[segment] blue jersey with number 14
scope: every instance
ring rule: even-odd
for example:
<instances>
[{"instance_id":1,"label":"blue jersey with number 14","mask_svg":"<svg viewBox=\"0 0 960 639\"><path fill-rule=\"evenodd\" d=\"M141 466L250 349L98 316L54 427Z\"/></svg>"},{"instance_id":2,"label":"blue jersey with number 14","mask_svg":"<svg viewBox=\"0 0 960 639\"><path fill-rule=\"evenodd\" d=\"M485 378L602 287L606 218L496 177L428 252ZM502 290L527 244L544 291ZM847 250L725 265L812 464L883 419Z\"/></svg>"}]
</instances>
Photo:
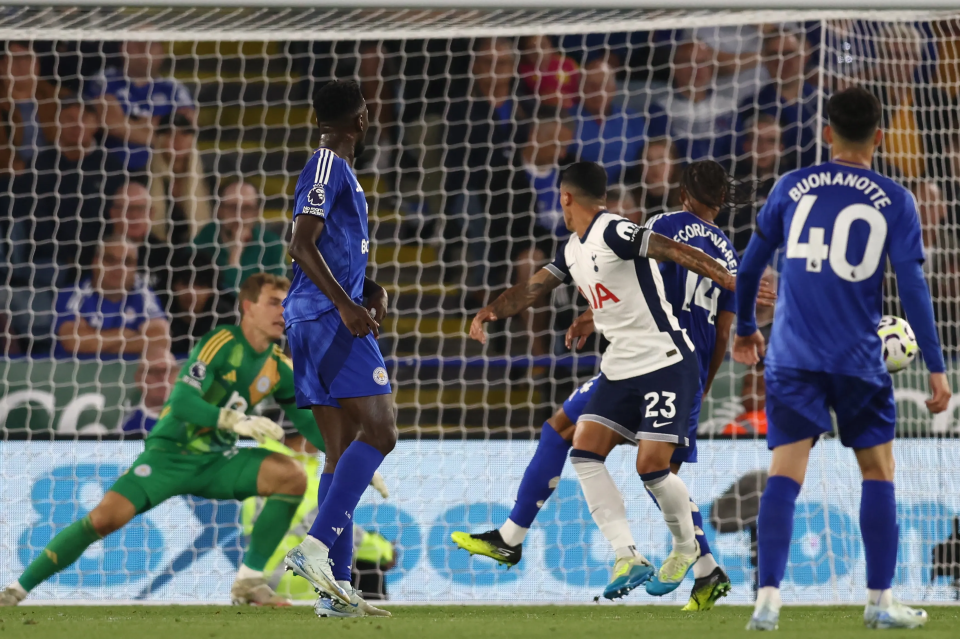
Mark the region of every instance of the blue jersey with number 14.
<instances>
[{"instance_id":1,"label":"blue jersey with number 14","mask_svg":"<svg viewBox=\"0 0 960 639\"><path fill-rule=\"evenodd\" d=\"M887 258L894 264L925 260L916 203L911 193L899 184L867 168L838 162L830 162L788 173L779 180L757 217L757 233L770 244L784 247L778 297L769 348L765 359L767 366L857 376L886 375L877 329L882 313L882 285Z\"/></svg>"},{"instance_id":2,"label":"blue jersey with number 14","mask_svg":"<svg viewBox=\"0 0 960 639\"><path fill-rule=\"evenodd\" d=\"M322 147L310 159L301 173L295 190L294 225L300 215L317 216L324 220L324 226L317 243L317 247L332 273L347 294L357 303L362 302L362 292L369 251L368 212L364 192L349 164L330 150ZM287 327L298 322L315 319L334 308L333 303L313 283L294 261L293 268L294 275L289 292L284 302L284 317Z\"/></svg>"},{"instance_id":3,"label":"blue jersey with number 14","mask_svg":"<svg viewBox=\"0 0 960 639\"><path fill-rule=\"evenodd\" d=\"M700 371L701 389L706 385L710 365L716 345L716 318L719 311L735 312L735 294L722 288L711 280L698 275L673 262L662 262L659 267L663 281L665 296L672 306L679 323L694 344ZM703 220L689 211L662 214L650 219L645 225L655 232L702 251L722 264L730 273L737 274L738 258L732 243L720 228Z\"/></svg>"}]
</instances>

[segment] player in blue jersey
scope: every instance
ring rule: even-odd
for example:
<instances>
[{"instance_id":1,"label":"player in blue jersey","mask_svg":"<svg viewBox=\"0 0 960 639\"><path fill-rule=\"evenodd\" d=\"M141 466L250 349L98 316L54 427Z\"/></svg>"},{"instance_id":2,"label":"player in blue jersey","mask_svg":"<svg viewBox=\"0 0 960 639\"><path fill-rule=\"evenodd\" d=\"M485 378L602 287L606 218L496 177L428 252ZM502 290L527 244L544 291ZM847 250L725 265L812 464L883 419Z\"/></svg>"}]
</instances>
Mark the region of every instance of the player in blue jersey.
<instances>
[{"instance_id":1,"label":"player in blue jersey","mask_svg":"<svg viewBox=\"0 0 960 639\"><path fill-rule=\"evenodd\" d=\"M768 445L773 451L768 482L761 499L758 522L759 590L755 609L747 629L776 630L781 604L779 589L788 559L796 500L802 486L811 449L821 435L833 432L830 409L835 413L841 444L853 449L863 475L860 522L866 560L867 600L863 619L869 628L914 628L926 623L926 612L893 601L891 587L896 567L898 536L892 441L895 435L896 409L891 378L884 366L877 329L881 316L884 270L888 257L896 274L900 299L915 333L928 370L932 398L926 402L932 414L946 410L951 396L923 269L924 253L916 203L908 190L869 168L881 139L881 104L871 93L856 86L833 95L826 106L830 124L824 127L824 140L831 145L831 162L790 172L779 180L757 218L757 228L743 257L737 284L737 332L733 357L743 364L754 365L764 356L767 393ZM763 270L777 249L786 247L769 349L756 326L753 304Z\"/></svg>"},{"instance_id":2,"label":"player in blue jersey","mask_svg":"<svg viewBox=\"0 0 960 639\"><path fill-rule=\"evenodd\" d=\"M377 342L379 323L386 313L387 297L383 288L364 277L370 248L366 197L351 167L360 151L368 122L367 108L358 84L337 79L319 88L312 98L322 143L301 173L295 190L294 225L289 251L294 261L294 279L284 304L284 316L294 367L297 406L311 409L328 447L318 494L319 512L305 540L286 555L286 566L309 581L321 593L315 609L320 616L390 615L363 601L350 584L353 546L352 517L358 502L384 458L394 448L397 437L390 383Z\"/></svg>"},{"instance_id":3,"label":"player in blue jersey","mask_svg":"<svg viewBox=\"0 0 960 639\"><path fill-rule=\"evenodd\" d=\"M530 526L555 487L570 448L575 425L596 388L594 377L571 394L559 411L544 424L538 448L523 477L513 511L500 529L474 535L458 532L453 534L454 543L470 552L487 556L507 565L514 565L520 561L523 541ZM708 388L727 350L727 340L733 320L733 295L672 261L663 261L660 267L666 294L680 323L694 342L701 368L701 386ZM721 167L713 162L697 162L688 167L681 180L682 200L689 211L659 216L647 224L655 232L699 249L736 272L737 257L729 240L712 222L728 199L730 180ZM702 555L694 566L696 582L685 610L707 610L730 589L729 580L714 559L702 531L702 519L696 505L690 503ZM699 409L699 395L690 420L691 445L675 451L670 468L676 473L683 461L696 462L695 438ZM630 562L619 562L605 595L611 598L623 596L638 584L629 583ZM593 328L589 310L568 333L567 345L578 339L580 347ZM622 576L618 568L628 568ZM766 299L773 293L765 291Z\"/></svg>"}]
</instances>

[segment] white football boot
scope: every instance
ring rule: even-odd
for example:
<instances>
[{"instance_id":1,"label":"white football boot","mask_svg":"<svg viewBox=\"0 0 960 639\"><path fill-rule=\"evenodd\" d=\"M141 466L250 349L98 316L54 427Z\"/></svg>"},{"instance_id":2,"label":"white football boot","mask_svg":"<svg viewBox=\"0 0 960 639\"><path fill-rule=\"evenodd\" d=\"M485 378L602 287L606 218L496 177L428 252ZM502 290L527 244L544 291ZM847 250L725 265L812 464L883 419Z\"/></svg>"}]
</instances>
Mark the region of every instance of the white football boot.
<instances>
[{"instance_id":1,"label":"white football boot","mask_svg":"<svg viewBox=\"0 0 960 639\"><path fill-rule=\"evenodd\" d=\"M349 606L353 605L350 596L336 581L332 572L332 563L329 557L329 550L320 542L308 536L303 542L289 551L284 560L285 566L296 574L306 579L316 590L320 594L336 599Z\"/></svg>"},{"instance_id":2,"label":"white football boot","mask_svg":"<svg viewBox=\"0 0 960 639\"><path fill-rule=\"evenodd\" d=\"M928 616L925 610L917 608L912 608L894 600L888 606L884 607L870 603L866 605L864 612L864 623L867 628L874 629L911 629L920 627L927 622Z\"/></svg>"}]
</instances>

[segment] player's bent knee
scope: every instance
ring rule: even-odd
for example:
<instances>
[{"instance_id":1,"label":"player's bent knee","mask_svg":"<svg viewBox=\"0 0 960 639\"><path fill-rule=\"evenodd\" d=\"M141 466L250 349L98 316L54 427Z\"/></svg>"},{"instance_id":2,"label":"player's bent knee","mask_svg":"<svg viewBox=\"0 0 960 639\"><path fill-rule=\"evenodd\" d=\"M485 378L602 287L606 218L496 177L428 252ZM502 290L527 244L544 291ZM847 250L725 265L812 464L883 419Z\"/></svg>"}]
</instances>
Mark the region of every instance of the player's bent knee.
<instances>
[{"instance_id":1,"label":"player's bent knee","mask_svg":"<svg viewBox=\"0 0 960 639\"><path fill-rule=\"evenodd\" d=\"M100 503L89 514L91 524L99 536L104 537L118 530L128 523L136 514L136 508L127 498L113 491L108 491Z\"/></svg>"},{"instance_id":2,"label":"player's bent knee","mask_svg":"<svg viewBox=\"0 0 960 639\"><path fill-rule=\"evenodd\" d=\"M259 495L266 496L274 494L297 495L302 495L306 492L307 484L307 476L302 466L294 459L275 452L265 459L261 466L257 481Z\"/></svg>"},{"instance_id":3,"label":"player's bent knee","mask_svg":"<svg viewBox=\"0 0 960 639\"><path fill-rule=\"evenodd\" d=\"M561 408L551 417L547 421L551 428L559 434L565 441L572 441L577 425L573 423Z\"/></svg>"},{"instance_id":4,"label":"player's bent knee","mask_svg":"<svg viewBox=\"0 0 960 639\"><path fill-rule=\"evenodd\" d=\"M636 469L639 475L661 471L671 465L671 458L676 447L673 443L645 440L641 440L638 444L638 450L636 464Z\"/></svg>"}]
</instances>

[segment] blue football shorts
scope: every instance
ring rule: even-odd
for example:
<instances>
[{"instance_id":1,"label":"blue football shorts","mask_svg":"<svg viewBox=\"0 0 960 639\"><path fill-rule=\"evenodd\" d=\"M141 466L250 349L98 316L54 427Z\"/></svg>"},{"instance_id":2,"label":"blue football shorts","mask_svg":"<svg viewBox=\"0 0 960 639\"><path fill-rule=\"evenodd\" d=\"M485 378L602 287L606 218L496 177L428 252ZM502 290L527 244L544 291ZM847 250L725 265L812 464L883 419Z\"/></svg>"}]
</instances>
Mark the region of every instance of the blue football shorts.
<instances>
[{"instance_id":1,"label":"blue football shorts","mask_svg":"<svg viewBox=\"0 0 960 639\"><path fill-rule=\"evenodd\" d=\"M834 430L830 410L835 412L841 444L856 449L868 448L889 442L895 437L896 409L891 376L886 374L864 378L844 375L787 368L772 369L768 366L765 371L766 393L766 409L768 421L767 445L771 449L808 438L817 438Z\"/></svg>"},{"instance_id":2,"label":"blue football shorts","mask_svg":"<svg viewBox=\"0 0 960 639\"><path fill-rule=\"evenodd\" d=\"M670 461L678 463L695 463L697 459L697 451L696 442L699 418L702 401L702 389L698 389L690 414L688 436L687 434L688 445L684 447L677 447ZM579 387L563 402L563 411L570 421L576 424L582 414L588 402L595 392L600 375L596 375Z\"/></svg>"},{"instance_id":3,"label":"blue football shorts","mask_svg":"<svg viewBox=\"0 0 960 639\"><path fill-rule=\"evenodd\" d=\"M340 407L337 399L390 394L392 391L384 360L375 337L371 333L363 338L354 337L342 321L338 310L332 309L316 319L297 322L287 328L287 335L294 367L295 396L298 407L307 408L314 405Z\"/></svg>"},{"instance_id":4,"label":"blue football shorts","mask_svg":"<svg viewBox=\"0 0 960 639\"><path fill-rule=\"evenodd\" d=\"M659 370L636 377L619 380L610 380L602 372L594 384L593 392L576 421L591 421L599 423L617 432L629 441L646 440L670 442L684 448L690 446L691 418L695 403L700 392L699 365L692 354L680 362Z\"/></svg>"}]
</instances>

